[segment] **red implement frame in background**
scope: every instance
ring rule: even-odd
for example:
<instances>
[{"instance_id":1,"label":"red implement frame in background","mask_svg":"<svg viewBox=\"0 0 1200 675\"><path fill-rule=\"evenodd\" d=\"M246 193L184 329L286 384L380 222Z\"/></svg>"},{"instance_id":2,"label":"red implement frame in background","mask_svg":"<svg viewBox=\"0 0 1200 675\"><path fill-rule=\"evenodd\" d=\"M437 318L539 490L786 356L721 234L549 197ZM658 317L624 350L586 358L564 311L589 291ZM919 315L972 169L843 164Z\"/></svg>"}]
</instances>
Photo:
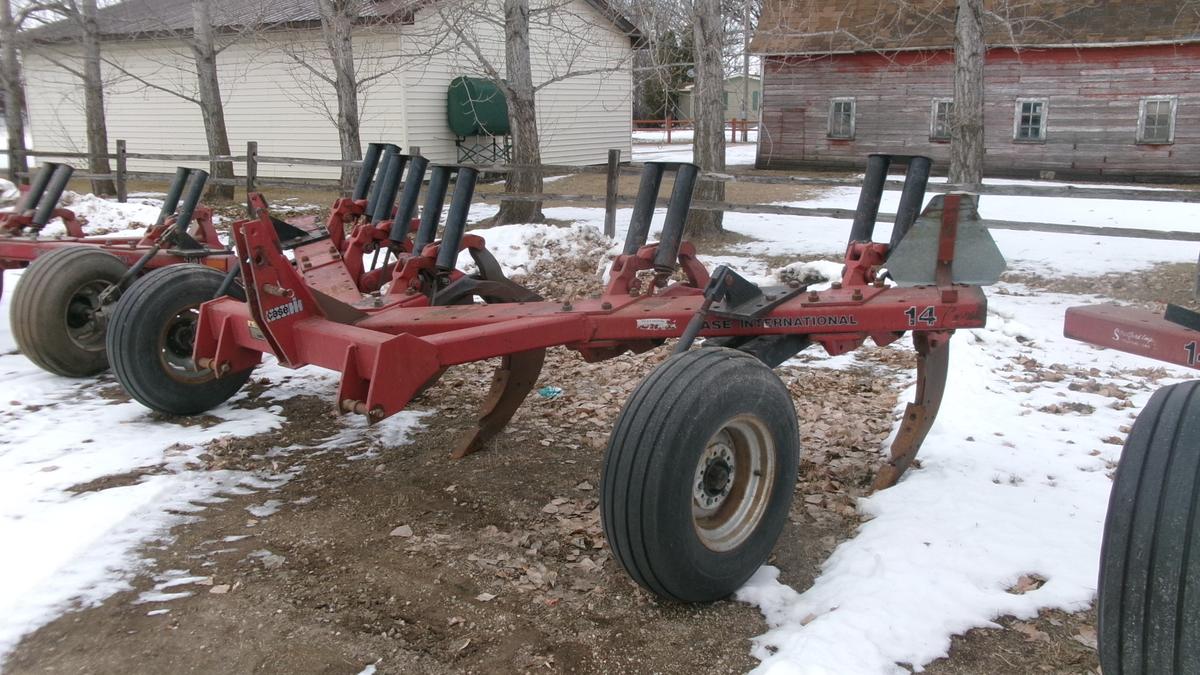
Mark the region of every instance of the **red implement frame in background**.
<instances>
[{"instance_id":1,"label":"red implement frame in background","mask_svg":"<svg viewBox=\"0 0 1200 675\"><path fill-rule=\"evenodd\" d=\"M1113 305L1076 306L1067 310L1064 326L1064 336L1102 347L1110 348L1185 367L1200 368L1200 332L1171 321L1161 315L1143 309Z\"/></svg>"}]
</instances>

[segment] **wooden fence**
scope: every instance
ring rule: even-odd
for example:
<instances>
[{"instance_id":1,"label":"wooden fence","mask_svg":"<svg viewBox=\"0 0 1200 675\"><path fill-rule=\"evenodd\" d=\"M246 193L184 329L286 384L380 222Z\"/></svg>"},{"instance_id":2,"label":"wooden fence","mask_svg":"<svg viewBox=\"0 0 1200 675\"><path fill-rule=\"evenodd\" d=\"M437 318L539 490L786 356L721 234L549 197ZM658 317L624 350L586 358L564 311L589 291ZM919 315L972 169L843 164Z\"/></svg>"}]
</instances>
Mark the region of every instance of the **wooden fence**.
<instances>
[{"instance_id":1,"label":"wooden fence","mask_svg":"<svg viewBox=\"0 0 1200 675\"><path fill-rule=\"evenodd\" d=\"M77 178L114 180L120 201L127 199L127 181L131 179L170 182L174 172L132 172L127 169L128 159L186 162L245 164L245 175L229 179L211 179L212 184L242 186L250 193L261 187L288 187L306 189L341 189L339 180L259 178L258 167L264 164L303 166L358 167L362 162L328 159L258 155L256 142L248 142L245 155L225 156L137 153L128 152L125 141L117 140L115 153L105 156L116 162L112 174L98 176L85 172L75 173ZM605 195L541 194L503 194L504 199L524 201L550 201L606 208L605 231L611 237L615 232L615 213L618 206L633 204L633 197L619 195L618 182L620 175L638 175L641 166L621 162L621 150L610 150L607 164L593 166L541 165L542 175L607 174ZM1188 203L1200 203L1200 190L1119 188L1021 185L985 185L972 191L982 195ZM984 220L990 229L1129 238L1200 242L1200 232L994 220ZM846 209L704 201L695 201L691 207L700 210L827 218L846 220L853 219L854 210ZM817 187L859 187L861 182L852 178L813 178L798 176L707 172L700 175L702 179L731 183ZM41 158L87 159L88 153L30 150L27 154ZM500 177L519 167L512 166L479 166L485 176ZM963 189L956 184L929 183L930 192L946 192ZM886 182L887 189L898 190L903 182L893 179ZM892 222L895 214L879 213L879 222ZM409 151L419 155L419 148L413 147Z\"/></svg>"}]
</instances>

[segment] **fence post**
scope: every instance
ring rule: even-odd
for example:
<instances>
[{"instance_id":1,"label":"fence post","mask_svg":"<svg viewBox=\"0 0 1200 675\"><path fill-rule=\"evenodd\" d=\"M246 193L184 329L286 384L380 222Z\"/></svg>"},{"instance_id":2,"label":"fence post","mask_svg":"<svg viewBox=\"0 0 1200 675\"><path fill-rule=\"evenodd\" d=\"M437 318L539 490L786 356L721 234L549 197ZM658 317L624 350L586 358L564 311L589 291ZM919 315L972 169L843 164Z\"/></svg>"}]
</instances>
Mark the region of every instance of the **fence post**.
<instances>
[{"instance_id":1,"label":"fence post","mask_svg":"<svg viewBox=\"0 0 1200 675\"><path fill-rule=\"evenodd\" d=\"M410 146L409 154L413 156L419 156L421 151L420 146L415 146Z\"/></svg>"},{"instance_id":2,"label":"fence post","mask_svg":"<svg viewBox=\"0 0 1200 675\"><path fill-rule=\"evenodd\" d=\"M615 237L616 214L618 193L619 170L621 149L610 149L608 154L604 230L604 234L611 238Z\"/></svg>"},{"instance_id":3,"label":"fence post","mask_svg":"<svg viewBox=\"0 0 1200 675\"><path fill-rule=\"evenodd\" d=\"M672 118L669 114L665 119L666 133L666 140L667 144L671 144L672 134L671 132L672 128Z\"/></svg>"},{"instance_id":4,"label":"fence post","mask_svg":"<svg viewBox=\"0 0 1200 675\"><path fill-rule=\"evenodd\" d=\"M250 193L255 191L255 186L257 175L257 142L248 140L246 152L246 187L247 197Z\"/></svg>"},{"instance_id":5,"label":"fence post","mask_svg":"<svg viewBox=\"0 0 1200 675\"><path fill-rule=\"evenodd\" d=\"M1196 277L1196 281L1194 293L1194 297L1198 303L1200 300L1200 260L1198 260Z\"/></svg>"},{"instance_id":6,"label":"fence post","mask_svg":"<svg viewBox=\"0 0 1200 675\"><path fill-rule=\"evenodd\" d=\"M118 202L125 203L128 197L127 184L127 153L126 142L123 138L116 140L116 179L115 184Z\"/></svg>"}]
</instances>

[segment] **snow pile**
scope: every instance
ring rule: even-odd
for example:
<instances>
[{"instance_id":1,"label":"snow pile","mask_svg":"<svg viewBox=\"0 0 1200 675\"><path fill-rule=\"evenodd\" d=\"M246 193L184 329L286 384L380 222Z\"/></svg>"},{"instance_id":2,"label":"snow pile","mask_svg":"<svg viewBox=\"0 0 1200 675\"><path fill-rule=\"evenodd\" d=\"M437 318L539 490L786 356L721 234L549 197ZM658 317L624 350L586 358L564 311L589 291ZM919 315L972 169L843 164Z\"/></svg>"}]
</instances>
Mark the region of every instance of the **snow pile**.
<instances>
[{"instance_id":1,"label":"snow pile","mask_svg":"<svg viewBox=\"0 0 1200 675\"><path fill-rule=\"evenodd\" d=\"M1101 351L1061 337L1065 309L1080 298L1049 294L1027 297L992 294L988 328L960 333L952 342L948 386L940 415L921 452L921 469L910 471L899 485L860 501L860 513L870 518L853 538L837 548L810 589L802 593L778 582L779 569L764 567L736 596L761 608L771 629L755 641L754 655L763 661L758 673L905 673L901 663L919 667L948 653L951 636L976 627L993 626L993 618L1007 614L1029 619L1045 607L1077 612L1090 606L1095 592L1100 540L1110 485L1109 473L1121 449L1111 442L1158 386L1126 371L1147 363L1117 352ZM1048 581L1040 588L1021 593L1012 590L1022 576L1035 574ZM1102 394L1105 390L1129 392L1129 401ZM913 387L901 399L912 400Z\"/></svg>"},{"instance_id":2,"label":"snow pile","mask_svg":"<svg viewBox=\"0 0 1200 675\"><path fill-rule=\"evenodd\" d=\"M20 197L20 192L16 185L9 181L4 179L0 179L0 207L12 207Z\"/></svg>"},{"instance_id":3,"label":"snow pile","mask_svg":"<svg viewBox=\"0 0 1200 675\"><path fill-rule=\"evenodd\" d=\"M83 228L86 235L121 234L134 235L139 234L149 225L156 221L162 206L162 200L147 198L131 199L126 204L89 194L83 195L72 192L64 192L59 206L71 210L84 224ZM45 236L58 236L65 235L66 231L59 219L53 219L42 231Z\"/></svg>"},{"instance_id":4,"label":"snow pile","mask_svg":"<svg viewBox=\"0 0 1200 675\"><path fill-rule=\"evenodd\" d=\"M515 224L470 231L470 233L484 238L488 250L494 255L507 276L526 275L534 272L539 264L553 260L595 260L613 248L614 242L605 236L596 226L589 224L575 224L567 227L545 224ZM471 271L476 269L468 251L462 251L457 262L460 269Z\"/></svg>"}]
</instances>

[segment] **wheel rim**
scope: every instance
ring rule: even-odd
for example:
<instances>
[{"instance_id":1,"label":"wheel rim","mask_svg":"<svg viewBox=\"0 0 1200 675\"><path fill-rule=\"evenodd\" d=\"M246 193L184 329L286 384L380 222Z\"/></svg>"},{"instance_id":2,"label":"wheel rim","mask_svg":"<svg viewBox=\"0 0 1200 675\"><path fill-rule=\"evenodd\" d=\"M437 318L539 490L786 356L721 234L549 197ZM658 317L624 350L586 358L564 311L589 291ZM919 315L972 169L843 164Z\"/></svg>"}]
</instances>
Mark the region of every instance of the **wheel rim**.
<instances>
[{"instance_id":1,"label":"wheel rim","mask_svg":"<svg viewBox=\"0 0 1200 675\"><path fill-rule=\"evenodd\" d=\"M67 303L64 320L68 337L78 347L87 351L102 351L105 347L105 323L100 311L102 306L101 294L112 285L105 280L94 280L82 284L71 296Z\"/></svg>"},{"instance_id":2,"label":"wheel rim","mask_svg":"<svg viewBox=\"0 0 1200 675\"><path fill-rule=\"evenodd\" d=\"M178 381L190 383L211 379L212 373L209 369L198 370L193 359L193 349L197 323L199 318L199 311L197 307L188 307L171 317L164 325L159 335L158 346L159 358L165 372L172 378Z\"/></svg>"},{"instance_id":3,"label":"wheel rim","mask_svg":"<svg viewBox=\"0 0 1200 675\"><path fill-rule=\"evenodd\" d=\"M760 525L770 500L776 459L775 444L765 425L755 417L744 415L730 420L709 440L697 463L692 482L692 514L694 528L701 542L713 551L728 551L742 544Z\"/></svg>"}]
</instances>

